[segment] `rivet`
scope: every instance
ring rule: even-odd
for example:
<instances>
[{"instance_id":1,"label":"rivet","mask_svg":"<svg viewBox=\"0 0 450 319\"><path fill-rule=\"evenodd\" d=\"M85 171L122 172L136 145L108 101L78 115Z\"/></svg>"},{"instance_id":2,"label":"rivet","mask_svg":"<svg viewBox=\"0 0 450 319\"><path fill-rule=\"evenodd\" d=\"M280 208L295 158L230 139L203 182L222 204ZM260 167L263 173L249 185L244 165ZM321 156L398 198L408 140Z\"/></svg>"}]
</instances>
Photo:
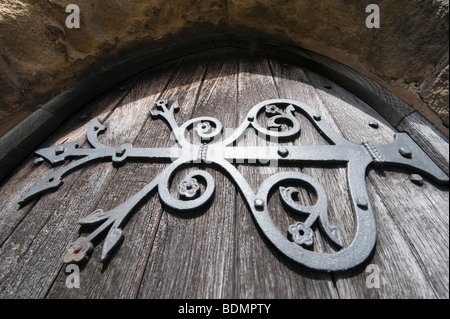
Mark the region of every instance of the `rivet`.
<instances>
[{"instance_id":1,"label":"rivet","mask_svg":"<svg viewBox=\"0 0 450 319\"><path fill-rule=\"evenodd\" d=\"M377 129L379 128L379 126L378 122L374 121L370 121L369 124L370 127Z\"/></svg>"},{"instance_id":2,"label":"rivet","mask_svg":"<svg viewBox=\"0 0 450 319\"><path fill-rule=\"evenodd\" d=\"M44 161L45 160L41 157L40 157L36 159L35 158L34 165L37 166L43 163Z\"/></svg>"},{"instance_id":3,"label":"rivet","mask_svg":"<svg viewBox=\"0 0 450 319\"><path fill-rule=\"evenodd\" d=\"M60 155L60 154L64 153L65 149L64 147L60 146L61 147L57 147L55 150L55 155Z\"/></svg>"},{"instance_id":4,"label":"rivet","mask_svg":"<svg viewBox=\"0 0 450 319\"><path fill-rule=\"evenodd\" d=\"M404 148L400 148L399 151L400 154L404 157L410 159L412 158L412 152L408 149Z\"/></svg>"},{"instance_id":5,"label":"rivet","mask_svg":"<svg viewBox=\"0 0 450 319\"><path fill-rule=\"evenodd\" d=\"M96 209L93 213L98 215L98 217L104 216L105 214L105 212L101 209ZM117 199L115 198L114 198L115 200Z\"/></svg>"},{"instance_id":6,"label":"rivet","mask_svg":"<svg viewBox=\"0 0 450 319\"><path fill-rule=\"evenodd\" d=\"M253 122L254 120L254 116L253 115L249 115L247 119L249 122Z\"/></svg>"},{"instance_id":7,"label":"rivet","mask_svg":"<svg viewBox=\"0 0 450 319\"><path fill-rule=\"evenodd\" d=\"M285 147L280 147L278 150L278 154L282 157L287 157L289 153L289 150Z\"/></svg>"},{"instance_id":8,"label":"rivet","mask_svg":"<svg viewBox=\"0 0 450 319\"><path fill-rule=\"evenodd\" d=\"M82 246L78 244L74 246L73 245L73 249L74 253L78 253L82 250Z\"/></svg>"},{"instance_id":9,"label":"rivet","mask_svg":"<svg viewBox=\"0 0 450 319\"><path fill-rule=\"evenodd\" d=\"M412 174L410 177L411 182L419 186L423 186L424 182L423 178L421 178L423 177L417 174Z\"/></svg>"},{"instance_id":10,"label":"rivet","mask_svg":"<svg viewBox=\"0 0 450 319\"><path fill-rule=\"evenodd\" d=\"M367 200L363 199L364 198L361 198L357 199L357 206L362 209L367 210L368 208L368 204Z\"/></svg>"},{"instance_id":11,"label":"rivet","mask_svg":"<svg viewBox=\"0 0 450 319\"><path fill-rule=\"evenodd\" d=\"M126 150L125 148L121 147L117 149L115 153L117 157L118 156L123 156Z\"/></svg>"},{"instance_id":12,"label":"rivet","mask_svg":"<svg viewBox=\"0 0 450 319\"><path fill-rule=\"evenodd\" d=\"M264 201L261 199L255 199L254 204L255 208L258 210L263 210L264 208Z\"/></svg>"}]
</instances>

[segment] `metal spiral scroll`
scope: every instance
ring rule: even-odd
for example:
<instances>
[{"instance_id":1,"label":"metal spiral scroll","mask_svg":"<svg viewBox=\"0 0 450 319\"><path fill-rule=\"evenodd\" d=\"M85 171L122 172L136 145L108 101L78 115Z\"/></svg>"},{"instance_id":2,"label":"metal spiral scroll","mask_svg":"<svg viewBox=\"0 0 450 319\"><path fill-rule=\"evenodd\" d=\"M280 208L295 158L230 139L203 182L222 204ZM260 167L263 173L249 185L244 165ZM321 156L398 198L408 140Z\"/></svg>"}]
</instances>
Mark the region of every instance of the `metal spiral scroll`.
<instances>
[{"instance_id":1,"label":"metal spiral scroll","mask_svg":"<svg viewBox=\"0 0 450 319\"><path fill-rule=\"evenodd\" d=\"M181 199L177 199L171 196L169 189L169 181L171 180L171 176L180 165L176 162L167 169L165 171L161 177L161 181L158 187L159 196L162 202L169 207L176 210L185 211L191 211L202 207L211 200L215 190L215 185L213 177L208 172L200 170L190 171L179 185L178 192ZM200 185L198 181L199 177L204 179L206 182L206 189L200 196Z\"/></svg>"},{"instance_id":2,"label":"metal spiral scroll","mask_svg":"<svg viewBox=\"0 0 450 319\"><path fill-rule=\"evenodd\" d=\"M173 148L135 148L127 142L116 149L102 144L97 137L107 129L96 118L89 127L86 137L92 148L82 149L72 142L39 150L35 153L55 165L70 159L75 159L37 182L21 199L21 204L47 191L58 188L62 184L64 176L83 165L100 160L123 164L132 158L152 162L171 159L172 163L155 178L131 198L108 212L98 209L80 221L80 225L99 225L86 237L80 237L68 247L64 262L85 262L93 249L93 240L108 230L102 249L101 260L107 259L123 238L123 225L126 218L153 190L157 189L162 203L172 209L189 212L205 205L213 199L216 186L213 177L202 168L212 166L221 168L235 182L262 232L281 252L296 262L317 270L336 271L349 269L363 262L370 254L376 242L376 224L365 183L366 170L369 164L403 166L419 172L439 183L448 183L448 178L406 134L398 134L394 143L386 145L373 145L369 140L360 145L354 144L332 130L315 110L300 102L289 100L272 100L261 102L250 110L246 118L230 137L224 140L220 139L223 127L219 120L211 117L201 117L190 120L179 126L175 119L175 113L179 108L177 101L169 106L169 101L160 99L150 113L153 118L162 118L168 124L177 143ZM330 224L328 217L328 199L324 188L311 176L298 172L278 173L266 179L256 193L233 164L236 160L241 164L251 161L267 163L272 160L281 163L317 162L332 165L347 165L348 186L356 222L356 231L350 246L344 247L341 232L338 227ZM302 113L331 145L309 146L254 146L240 147L236 144L246 133L248 129L253 129L263 138L295 140L301 133L301 126L295 113ZM292 225L283 233L274 225L268 210L269 193L278 186L282 203L286 209L305 216L306 220ZM314 243L312 226L317 223L331 242L342 249L335 253L320 253L309 249ZM282 187L287 182L298 182L309 185L317 195L317 202L311 206L300 206L293 197L298 190L293 187ZM175 173L184 167L194 165L200 168L188 173L178 185L178 196L172 196L170 189ZM263 126L259 120L264 113L267 117L267 127ZM193 131L196 141L189 141L189 131Z\"/></svg>"}]
</instances>

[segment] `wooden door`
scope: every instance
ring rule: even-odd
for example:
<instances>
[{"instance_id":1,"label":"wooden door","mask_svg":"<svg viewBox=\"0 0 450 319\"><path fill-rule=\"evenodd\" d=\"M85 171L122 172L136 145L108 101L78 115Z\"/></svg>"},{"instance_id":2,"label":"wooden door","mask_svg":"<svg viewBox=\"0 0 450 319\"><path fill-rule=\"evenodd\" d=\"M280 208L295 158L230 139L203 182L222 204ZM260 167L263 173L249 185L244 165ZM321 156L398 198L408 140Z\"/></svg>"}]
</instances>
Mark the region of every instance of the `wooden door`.
<instances>
[{"instance_id":1,"label":"wooden door","mask_svg":"<svg viewBox=\"0 0 450 319\"><path fill-rule=\"evenodd\" d=\"M377 244L371 256L360 266L348 271L333 273L315 271L292 261L277 250L256 226L246 203L227 174L213 167L203 168L213 176L216 186L214 199L203 209L187 213L166 209L155 191L139 204L123 228L125 238L109 259L101 263L100 258L104 235L94 242L95 247L89 261L81 266L80 287L69 289L66 284L68 275L62 259L68 244L93 230L76 223L97 209L110 210L131 198L170 164L162 162L129 161L122 165L101 162L83 167L66 176L62 185L56 191L43 194L22 206L18 205L19 200L33 185L54 169L49 165L36 163L31 155L0 185L0 298L448 298L448 256L449 205L448 186L440 186L426 178L422 186L411 183L408 170L370 168L366 181L377 224ZM305 103L322 114L322 119L349 141L359 144L368 140L380 145L393 142L396 129L359 98L311 70L235 49L207 51L195 57L187 57L148 71L126 82L87 105L40 146L44 148L73 141L82 148L89 147L85 135L95 117L108 129L99 137L102 143L115 147L130 143L136 148L172 147L175 143L166 124L150 117L149 113L157 100L179 101L180 111L175 115L179 124L199 116L211 116L219 119L225 128L237 128L254 105L269 99L291 99ZM289 171L301 172L314 177L327 191L330 223L340 227L345 247L351 242L356 228L347 186L346 168L340 164L335 167L309 165L281 167L237 165L239 171L256 190L266 178L278 172ZM286 141L285 145L323 145L327 143L307 118L297 114L301 125L301 135L294 141ZM300 217L285 212L278 196L271 196L270 207L275 223L282 233ZM314 250L332 252L337 249L322 237L316 228ZM238 145L272 145L250 132ZM307 205L316 201L313 191L305 187L299 194L299 200ZM379 288L368 285L373 274L369 264L378 268ZM188 168L176 175L174 184L181 180ZM378 122L378 128L367 125L372 121Z\"/></svg>"}]
</instances>

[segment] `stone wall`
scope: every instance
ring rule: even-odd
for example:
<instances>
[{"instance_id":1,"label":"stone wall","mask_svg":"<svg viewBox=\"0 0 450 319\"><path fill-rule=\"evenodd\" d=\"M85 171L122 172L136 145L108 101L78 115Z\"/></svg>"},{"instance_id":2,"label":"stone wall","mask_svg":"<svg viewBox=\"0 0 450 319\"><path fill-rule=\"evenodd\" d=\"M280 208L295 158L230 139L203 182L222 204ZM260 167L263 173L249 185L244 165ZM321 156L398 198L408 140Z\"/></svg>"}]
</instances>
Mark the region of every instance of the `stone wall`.
<instances>
[{"instance_id":1,"label":"stone wall","mask_svg":"<svg viewBox=\"0 0 450 319\"><path fill-rule=\"evenodd\" d=\"M248 34L256 34L293 44L324 55L350 66L389 89L428 118L442 131L448 135L449 118L448 87L449 3L443 0L400 1L384 0L322 0L288 0L284 1L268 0L136 0L132 1L118 0L99 1L91 0L2 0L0 10L0 136L6 132L38 107L77 82L80 78L87 76L92 65L100 65L112 57L117 58L130 47L155 45L166 39L178 40L213 32L239 30ZM381 27L377 29L368 29L365 24L366 15L365 8L370 3L378 4L381 11ZM66 16L65 7L73 2L79 6L81 14L81 25L79 29L68 29L65 24Z\"/></svg>"}]
</instances>

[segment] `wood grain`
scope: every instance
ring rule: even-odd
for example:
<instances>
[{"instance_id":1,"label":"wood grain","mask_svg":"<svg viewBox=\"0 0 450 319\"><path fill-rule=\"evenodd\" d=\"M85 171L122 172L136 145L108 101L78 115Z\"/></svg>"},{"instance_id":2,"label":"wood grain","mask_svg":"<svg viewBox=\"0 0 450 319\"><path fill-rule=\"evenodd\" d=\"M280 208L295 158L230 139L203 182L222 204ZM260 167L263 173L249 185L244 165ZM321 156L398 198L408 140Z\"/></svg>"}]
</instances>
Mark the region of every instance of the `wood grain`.
<instances>
[{"instance_id":1,"label":"wood grain","mask_svg":"<svg viewBox=\"0 0 450 319\"><path fill-rule=\"evenodd\" d=\"M2 261L1 266L1 278L5 278L11 272L18 271L19 264L26 253L30 253L34 238L55 211L46 208L42 209L42 203L47 206L57 195L51 193L47 199L45 194L39 199L35 199L22 207L17 204L19 200L32 185L48 173L50 167L45 164L33 166L34 156L29 156L15 171L10 179L4 180L1 186L1 192L2 206L0 228L1 240L0 253ZM127 92L116 89L111 90L109 94L89 104L82 112L77 114L50 138L40 146L46 147L68 141L74 141L85 147L84 143L87 126L87 119L79 120L89 113L102 119L102 112L107 113L118 104ZM74 176L68 176L63 187L70 189L72 183L77 177L76 172ZM0 290L8 289L8 284L2 280ZM59 219L65 216L58 214ZM75 202L75 207L79 205Z\"/></svg>"},{"instance_id":2,"label":"wood grain","mask_svg":"<svg viewBox=\"0 0 450 319\"><path fill-rule=\"evenodd\" d=\"M420 113L414 112L402 120L396 127L398 131L408 133L414 140L428 155L448 176L449 174L449 139L441 132L431 125L429 123Z\"/></svg>"},{"instance_id":3,"label":"wood grain","mask_svg":"<svg viewBox=\"0 0 450 319\"><path fill-rule=\"evenodd\" d=\"M140 283L147 261L146 257L151 249L154 237L157 230L162 209L158 199L151 195L148 201L137 207L124 228L124 239L119 248L110 257L118 261L119 267L110 267L109 259L106 263L100 263L100 256L103 237L98 241L90 260L82 271L82 278L89 283L78 290L70 290L65 287L65 280L66 276L61 270L57 281L48 294L48 298L133 298L137 295ZM153 123L149 116L149 111L160 97L161 93L168 84L177 69L177 64L167 69L163 69L143 75L119 106L108 116L105 125L109 127L109 136L105 134L103 142L108 145L119 146L126 142L130 142L136 147L166 147L168 142L162 143L164 136L169 137L170 133L166 129L165 136L160 124ZM162 163L151 166L144 163L126 163L126 165L115 167L111 181L102 191L101 197L94 207L85 212L84 216L89 215L93 210L100 208L107 211L119 205L135 194L155 177L162 168ZM147 138L141 138L145 132ZM150 138L154 135L159 138Z\"/></svg>"},{"instance_id":4,"label":"wood grain","mask_svg":"<svg viewBox=\"0 0 450 319\"><path fill-rule=\"evenodd\" d=\"M177 212L164 209L160 225L141 286L138 298L218 298L231 296L232 282L228 280L232 268L230 264L232 260L233 245L230 241L233 237L232 227L234 222L229 206L234 193L223 176L212 169L206 170L214 177L216 185L216 193L212 203L205 208L191 212ZM180 100L180 90L187 91L181 84L165 92L174 99L178 99L183 117L177 115L178 123L200 116L209 116L213 113L226 126L228 121L220 116L220 111L225 103L233 103L233 98L235 83L232 78L236 76L236 61L233 55L229 57L216 53L210 57L204 57L197 68L197 72L190 72L190 76L196 76L188 81L196 85L188 88L188 98ZM177 173L172 183L177 186L185 175L193 166Z\"/></svg>"},{"instance_id":5,"label":"wood grain","mask_svg":"<svg viewBox=\"0 0 450 319\"><path fill-rule=\"evenodd\" d=\"M318 298L336 298L337 294L328 274L315 273L296 264L289 260L273 248L259 231L253 221L246 205L242 199L238 197L236 201L236 210L238 214L237 231L237 239L236 272L238 276L236 280L236 297L241 298ZM239 71L239 123L244 119L251 107L262 101L280 97L277 90L267 58L254 57L245 52L241 52ZM238 169L246 178L255 191L265 179L278 170L271 167L251 167L243 165ZM245 141L245 145L265 145L265 142L253 135L249 135Z\"/></svg>"},{"instance_id":6,"label":"wood grain","mask_svg":"<svg viewBox=\"0 0 450 319\"><path fill-rule=\"evenodd\" d=\"M406 298L416 298L445 297L448 293L448 285L445 284L448 273L443 265L448 264L448 205L448 190L440 189L429 183L420 188L409 181L409 176L403 171L380 171L372 170L367 179L369 193L372 197L381 196L374 210L377 221L378 245L371 263L380 265L384 285L378 290L374 289L370 291L363 285L351 284L345 287L353 289L360 289L357 296L368 292L370 297L387 298L393 295ZM333 94L320 90L321 99L327 104L340 128L342 135L356 143L366 140L370 140L375 144L384 144L392 142L396 130L388 125L380 122L380 128L375 130L368 125L370 121L379 118L364 102L356 100L357 109L345 101L351 101L350 97L346 98L347 92L335 85ZM327 81L319 76L311 73L310 78L315 87L319 88ZM352 281L358 278L345 278L339 274L337 285L339 290L342 281ZM342 289L341 296L355 296L353 293ZM400 188L403 196L398 196ZM431 278L440 278L435 281ZM434 235L439 232L439 236Z\"/></svg>"},{"instance_id":7,"label":"wood grain","mask_svg":"<svg viewBox=\"0 0 450 319\"><path fill-rule=\"evenodd\" d=\"M57 191L43 195L20 208L16 203L29 188L53 169L45 165L33 166L34 157L30 156L0 184L0 298L293 298L449 298L448 248L448 187L437 186L426 179L422 187L409 182L409 171L394 169L370 169L366 180L378 227L377 247L365 264L350 271L330 274L310 270L293 262L277 251L257 227L246 202L229 176L215 167L203 168L214 177L216 188L214 199L204 208L190 213L173 211L164 206L156 193L150 194L134 211L123 227L125 239L107 262L99 262L104 236L97 238L90 261L81 267L81 289L68 289L65 284L67 276L61 258L68 244L91 231L78 225L77 221L98 208L109 210L127 200L153 179L168 163L127 162L120 166L100 162L83 168L66 176L63 184ZM331 127L349 140L358 143L369 140L376 144L391 143L397 129L406 131L424 143L420 144L440 166L448 169L448 141L415 113L382 115L344 88L308 69L274 59L268 59L248 51L227 48L213 50L152 69L110 91L75 114L40 146L45 147L73 140L86 148L86 129L95 116L109 128L100 138L103 143L116 147L128 142L135 147L172 147L174 143L166 123L149 118L149 111L158 99L178 100L180 111L174 116L179 124L198 116L212 116L221 121L227 137L241 123L253 106L264 100L278 98L299 100L317 110ZM240 164L238 168L256 192L267 177L282 171L302 172L315 178L328 192L330 223L342 229L345 246L351 242L355 229L354 217L347 192L346 167L330 167L305 165L272 167ZM285 234L288 226L303 218L284 211L276 189L269 202L271 216L280 231ZM295 114L301 124L301 134L296 140L282 143L289 145L323 145L328 144L303 115ZM380 271L380 288L368 289L366 267L369 263L378 266ZM314 250L329 252L337 251L316 228ZM239 145L274 145L249 132ZM304 187L298 199L305 204L314 204L315 196L310 189ZM177 184L194 166L178 171L172 183L174 197ZM378 130L367 125L373 119L379 123Z\"/></svg>"}]
</instances>

